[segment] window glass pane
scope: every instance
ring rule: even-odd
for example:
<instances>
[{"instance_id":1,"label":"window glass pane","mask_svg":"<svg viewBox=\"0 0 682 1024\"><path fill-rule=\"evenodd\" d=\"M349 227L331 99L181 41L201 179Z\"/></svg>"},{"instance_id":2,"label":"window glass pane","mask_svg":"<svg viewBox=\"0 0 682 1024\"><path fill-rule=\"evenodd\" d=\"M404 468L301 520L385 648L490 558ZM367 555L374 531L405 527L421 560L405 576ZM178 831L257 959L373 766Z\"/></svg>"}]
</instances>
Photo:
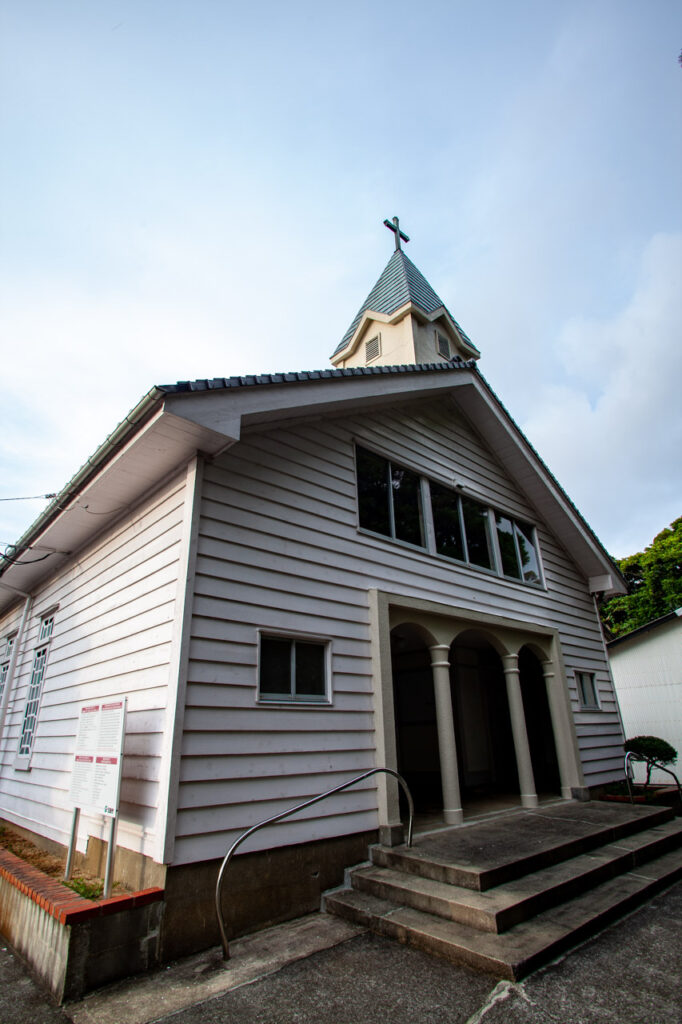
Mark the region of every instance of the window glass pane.
<instances>
[{"instance_id":1,"label":"window glass pane","mask_svg":"<svg viewBox=\"0 0 682 1024\"><path fill-rule=\"evenodd\" d=\"M431 502L434 526L436 549L438 553L463 561L465 560L459 513L459 499L457 494L450 489L430 481Z\"/></svg>"},{"instance_id":2,"label":"window glass pane","mask_svg":"<svg viewBox=\"0 0 682 1024\"><path fill-rule=\"evenodd\" d=\"M467 498L462 498L462 503L469 560L472 564L487 568L493 567L488 538L488 513L485 507Z\"/></svg>"},{"instance_id":3,"label":"window glass pane","mask_svg":"<svg viewBox=\"0 0 682 1024\"><path fill-rule=\"evenodd\" d=\"M514 527L512 521L507 517L497 514L496 520L498 539L502 564L502 570L503 574L517 579L521 577L521 573L519 568L514 537Z\"/></svg>"},{"instance_id":4,"label":"window glass pane","mask_svg":"<svg viewBox=\"0 0 682 1024\"><path fill-rule=\"evenodd\" d=\"M356 451L359 512L360 527L389 536L391 535L389 510L388 477L388 461L377 455L359 447Z\"/></svg>"},{"instance_id":5,"label":"window glass pane","mask_svg":"<svg viewBox=\"0 0 682 1024\"><path fill-rule=\"evenodd\" d=\"M291 640L269 637L261 637L260 660L260 693L291 695Z\"/></svg>"},{"instance_id":6,"label":"window glass pane","mask_svg":"<svg viewBox=\"0 0 682 1024\"><path fill-rule=\"evenodd\" d=\"M19 748L19 755L27 755L31 752L34 736L47 655L47 648L36 650L32 671Z\"/></svg>"},{"instance_id":7,"label":"window glass pane","mask_svg":"<svg viewBox=\"0 0 682 1024\"><path fill-rule=\"evenodd\" d=\"M420 480L418 475L404 468L391 465L391 477L395 531L396 538L417 545L423 546L424 542L423 537L421 507Z\"/></svg>"},{"instance_id":8,"label":"window glass pane","mask_svg":"<svg viewBox=\"0 0 682 1024\"><path fill-rule=\"evenodd\" d=\"M590 673L576 673L578 682L580 701L584 707L599 708L595 684L594 675Z\"/></svg>"},{"instance_id":9,"label":"window glass pane","mask_svg":"<svg viewBox=\"0 0 682 1024\"><path fill-rule=\"evenodd\" d=\"M521 567L524 580L528 582L541 583L539 562L536 549L533 540L533 530L531 526L520 522L516 522L516 530L521 560Z\"/></svg>"},{"instance_id":10,"label":"window glass pane","mask_svg":"<svg viewBox=\"0 0 682 1024\"><path fill-rule=\"evenodd\" d=\"M295 648L296 668L296 693L300 696L326 696L325 681L325 649L323 644L309 643L296 640Z\"/></svg>"}]
</instances>

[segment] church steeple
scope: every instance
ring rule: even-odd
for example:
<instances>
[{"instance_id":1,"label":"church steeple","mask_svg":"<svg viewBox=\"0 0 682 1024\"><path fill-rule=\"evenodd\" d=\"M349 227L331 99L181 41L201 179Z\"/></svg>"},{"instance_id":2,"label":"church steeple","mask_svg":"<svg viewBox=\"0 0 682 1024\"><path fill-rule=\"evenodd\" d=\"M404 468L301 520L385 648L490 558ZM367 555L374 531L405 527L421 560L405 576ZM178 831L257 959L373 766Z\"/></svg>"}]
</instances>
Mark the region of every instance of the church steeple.
<instances>
[{"instance_id":1,"label":"church steeple","mask_svg":"<svg viewBox=\"0 0 682 1024\"><path fill-rule=\"evenodd\" d=\"M409 242L409 237L400 229L398 218L394 216L393 221L385 220L384 224L395 233L395 251L331 357L332 364L339 367L371 365L391 365L450 361L455 356L478 359L479 352L454 319L442 301L402 249L401 241Z\"/></svg>"}]
</instances>

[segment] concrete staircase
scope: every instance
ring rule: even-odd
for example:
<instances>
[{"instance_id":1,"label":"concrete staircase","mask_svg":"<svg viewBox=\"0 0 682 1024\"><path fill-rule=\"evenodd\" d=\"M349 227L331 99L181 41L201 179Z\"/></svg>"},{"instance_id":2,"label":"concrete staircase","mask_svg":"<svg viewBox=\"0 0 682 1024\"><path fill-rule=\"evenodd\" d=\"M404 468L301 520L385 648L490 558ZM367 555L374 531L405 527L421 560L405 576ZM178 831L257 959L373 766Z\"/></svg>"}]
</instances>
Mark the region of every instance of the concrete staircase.
<instances>
[{"instance_id":1,"label":"concrete staircase","mask_svg":"<svg viewBox=\"0 0 682 1024\"><path fill-rule=\"evenodd\" d=\"M494 819L416 836L413 848L376 846L371 849L371 862L348 871L350 887L325 894L326 910L407 944L509 980L518 980L565 949L582 940L682 876L682 819L674 818L671 809L593 802L564 802L531 811L519 811Z\"/></svg>"}]
</instances>

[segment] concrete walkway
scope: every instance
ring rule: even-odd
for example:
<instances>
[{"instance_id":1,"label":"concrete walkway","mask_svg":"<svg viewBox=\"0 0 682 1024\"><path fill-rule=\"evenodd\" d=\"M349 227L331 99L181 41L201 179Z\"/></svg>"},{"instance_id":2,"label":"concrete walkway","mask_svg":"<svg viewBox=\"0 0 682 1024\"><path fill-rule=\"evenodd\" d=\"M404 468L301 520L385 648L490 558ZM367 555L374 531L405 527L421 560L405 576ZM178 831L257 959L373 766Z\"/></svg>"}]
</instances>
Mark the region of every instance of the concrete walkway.
<instances>
[{"instance_id":1,"label":"concrete walkway","mask_svg":"<svg viewBox=\"0 0 682 1024\"><path fill-rule=\"evenodd\" d=\"M170 1024L474 1024L682 1024L682 882L562 958L517 984L496 981L367 933L320 914L235 942L233 960L225 968L218 949L189 958L153 975L131 979L87 996L82 1002L61 1009L52 1006L9 949L0 951L0 1024L144 1024L154 1021Z\"/></svg>"}]
</instances>

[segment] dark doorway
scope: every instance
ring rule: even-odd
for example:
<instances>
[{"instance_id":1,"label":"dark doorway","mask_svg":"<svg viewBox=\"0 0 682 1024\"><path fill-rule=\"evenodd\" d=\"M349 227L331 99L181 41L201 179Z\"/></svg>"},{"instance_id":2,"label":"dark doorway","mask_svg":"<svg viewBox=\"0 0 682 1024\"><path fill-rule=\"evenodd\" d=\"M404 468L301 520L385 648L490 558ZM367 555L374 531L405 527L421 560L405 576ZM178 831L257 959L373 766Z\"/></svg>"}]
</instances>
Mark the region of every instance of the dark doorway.
<instances>
[{"instance_id":1,"label":"dark doorway","mask_svg":"<svg viewBox=\"0 0 682 1024\"><path fill-rule=\"evenodd\" d=\"M391 635L391 645L398 771L405 779L412 793L416 812L422 815L440 812L443 808L436 714L430 652L416 627L402 626L394 629Z\"/></svg>"},{"instance_id":2,"label":"dark doorway","mask_svg":"<svg viewBox=\"0 0 682 1024\"><path fill-rule=\"evenodd\" d=\"M450 653L452 694L462 801L463 805L496 796L519 793L518 777L504 673L500 657L484 636L472 630L460 635L452 645Z\"/></svg>"},{"instance_id":3,"label":"dark doorway","mask_svg":"<svg viewBox=\"0 0 682 1024\"><path fill-rule=\"evenodd\" d=\"M533 652L524 646L519 655L519 669L526 726L536 791L538 795L554 795L562 792L552 723L546 686L541 664Z\"/></svg>"}]
</instances>

